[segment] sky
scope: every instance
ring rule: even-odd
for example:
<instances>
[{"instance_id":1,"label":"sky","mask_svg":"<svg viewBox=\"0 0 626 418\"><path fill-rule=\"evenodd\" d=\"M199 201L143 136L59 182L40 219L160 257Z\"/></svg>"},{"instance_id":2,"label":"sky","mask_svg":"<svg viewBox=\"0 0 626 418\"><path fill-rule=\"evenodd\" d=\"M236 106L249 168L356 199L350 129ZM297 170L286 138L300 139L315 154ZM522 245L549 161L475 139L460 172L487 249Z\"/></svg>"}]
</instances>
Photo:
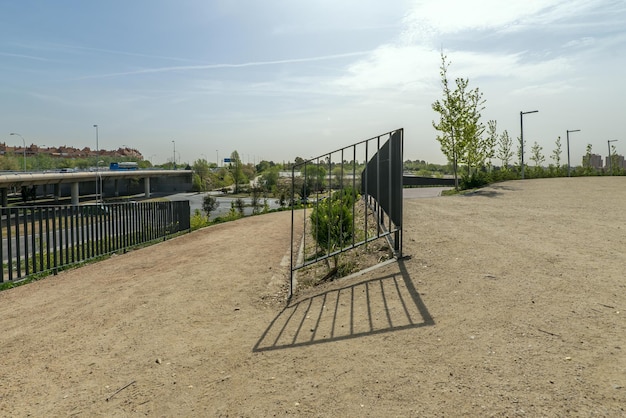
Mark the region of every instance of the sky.
<instances>
[{"instance_id":1,"label":"sky","mask_svg":"<svg viewBox=\"0 0 626 418\"><path fill-rule=\"evenodd\" d=\"M27 144L115 149L124 146L135 148L153 162L192 162L203 157L212 163L238 151L244 162L293 161L296 157L311 158L399 128L405 129L404 159L445 163L432 123L439 118L430 105L442 97L439 69L443 52L451 63L448 76L468 78L470 88L480 88L486 101L482 121L496 120L499 133L506 129L512 138L520 136L520 111L539 111L523 117L526 150L535 142L542 146L547 165L560 135L566 162L566 130L581 130L570 134L571 165L579 165L588 143L596 154L607 155L609 139L621 155L626 154L626 134L622 125L626 87L626 0L392 0L385 2L378 0L131 0L1 0L0 11L0 142L22 146L18 132Z\"/></svg>"}]
</instances>

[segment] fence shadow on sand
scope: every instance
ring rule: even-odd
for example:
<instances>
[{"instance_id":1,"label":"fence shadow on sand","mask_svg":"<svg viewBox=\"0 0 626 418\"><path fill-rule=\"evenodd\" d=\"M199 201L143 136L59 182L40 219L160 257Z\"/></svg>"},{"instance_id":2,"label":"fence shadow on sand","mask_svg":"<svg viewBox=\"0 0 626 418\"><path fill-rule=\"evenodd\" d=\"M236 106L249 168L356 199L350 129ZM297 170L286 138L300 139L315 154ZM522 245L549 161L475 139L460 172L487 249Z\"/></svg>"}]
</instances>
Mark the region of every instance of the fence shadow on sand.
<instances>
[{"instance_id":1,"label":"fence shadow on sand","mask_svg":"<svg viewBox=\"0 0 626 418\"><path fill-rule=\"evenodd\" d=\"M289 303L270 324L254 347L253 352L259 352L311 345L356 338L365 336L434 325L434 322L409 276L403 259L397 262L399 272L353 284L339 289L329 290L317 295Z\"/></svg>"}]
</instances>

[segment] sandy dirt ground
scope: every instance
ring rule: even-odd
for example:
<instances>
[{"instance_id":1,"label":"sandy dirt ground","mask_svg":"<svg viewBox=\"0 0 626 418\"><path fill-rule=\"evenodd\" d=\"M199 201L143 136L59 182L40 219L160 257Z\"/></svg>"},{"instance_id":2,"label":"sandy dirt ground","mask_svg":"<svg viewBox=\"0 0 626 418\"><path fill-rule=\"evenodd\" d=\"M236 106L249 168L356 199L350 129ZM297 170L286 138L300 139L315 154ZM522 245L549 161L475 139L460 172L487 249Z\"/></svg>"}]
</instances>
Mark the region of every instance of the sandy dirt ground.
<instances>
[{"instance_id":1,"label":"sandy dirt ground","mask_svg":"<svg viewBox=\"0 0 626 418\"><path fill-rule=\"evenodd\" d=\"M456 416L626 417L626 177L531 180L501 183L465 196L405 199L404 254L411 257L356 276L301 291L287 306L284 301L288 262L290 213L275 213L215 226L0 293L0 416L80 416L84 417L165 416L249 417L283 416L340 417L445 417Z\"/></svg>"}]
</instances>

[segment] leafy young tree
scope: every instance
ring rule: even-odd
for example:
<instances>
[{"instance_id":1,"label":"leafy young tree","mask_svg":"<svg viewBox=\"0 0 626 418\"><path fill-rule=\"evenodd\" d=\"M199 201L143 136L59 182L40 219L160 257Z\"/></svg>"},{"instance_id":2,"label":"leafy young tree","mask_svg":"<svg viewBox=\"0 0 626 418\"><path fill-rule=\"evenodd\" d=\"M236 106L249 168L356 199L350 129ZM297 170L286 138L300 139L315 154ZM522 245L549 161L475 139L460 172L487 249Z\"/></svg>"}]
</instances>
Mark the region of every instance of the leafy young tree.
<instances>
[{"instance_id":1,"label":"leafy young tree","mask_svg":"<svg viewBox=\"0 0 626 418\"><path fill-rule=\"evenodd\" d=\"M517 164L521 171L522 163L522 141L520 137L517 137L517 156L518 160Z\"/></svg>"},{"instance_id":2,"label":"leafy young tree","mask_svg":"<svg viewBox=\"0 0 626 418\"><path fill-rule=\"evenodd\" d=\"M544 162L545 162L545 158L542 153L543 149L539 144L535 141L532 147L531 148L531 159L535 164L535 166L538 166Z\"/></svg>"},{"instance_id":3,"label":"leafy young tree","mask_svg":"<svg viewBox=\"0 0 626 418\"><path fill-rule=\"evenodd\" d=\"M442 151L452 165L455 182L455 187L458 191L458 163L465 162L468 166L468 170L484 162L485 154L480 141L485 127L480 123L481 112L484 102L482 95L478 88L472 90L468 89L469 79L457 78L455 82L455 88L451 86L447 75L449 64L446 57L442 52L441 57L440 75L443 92L443 98L434 102L431 107L440 116L439 123L432 122L434 128L440 133L436 138L440 145Z\"/></svg>"},{"instance_id":4,"label":"leafy young tree","mask_svg":"<svg viewBox=\"0 0 626 418\"><path fill-rule=\"evenodd\" d=\"M495 157L496 145L498 141L497 128L497 122L494 120L489 120L487 128L487 137L482 141L484 156L487 161L486 165L491 169L491 159Z\"/></svg>"},{"instance_id":5,"label":"leafy young tree","mask_svg":"<svg viewBox=\"0 0 626 418\"><path fill-rule=\"evenodd\" d=\"M206 195L203 200L203 210L206 214L207 218L209 218L211 213L212 212L218 208L220 203L216 198L210 195Z\"/></svg>"},{"instance_id":6,"label":"leafy young tree","mask_svg":"<svg viewBox=\"0 0 626 418\"><path fill-rule=\"evenodd\" d=\"M262 183L265 189L269 191L273 190L277 186L279 177L279 173L280 169L278 166L272 166L264 170L262 176Z\"/></svg>"},{"instance_id":7,"label":"leafy young tree","mask_svg":"<svg viewBox=\"0 0 626 418\"><path fill-rule=\"evenodd\" d=\"M243 217L244 215L245 202L241 198L237 198L234 202L234 206L239 214L240 217Z\"/></svg>"},{"instance_id":8,"label":"leafy young tree","mask_svg":"<svg viewBox=\"0 0 626 418\"><path fill-rule=\"evenodd\" d=\"M463 106L468 111L465 115L462 132L463 140L466 145L466 152L462 157L462 161L466 163L468 172L468 177L472 172L472 168L478 168L484 166L486 160L493 151L489 146L489 137L483 138L485 127L480 121L481 116L480 112L484 109L482 95L478 88L471 90L467 93L465 91L468 85L468 80L464 80L460 84L457 78L457 86L462 86L461 94Z\"/></svg>"},{"instance_id":9,"label":"leafy young tree","mask_svg":"<svg viewBox=\"0 0 626 418\"><path fill-rule=\"evenodd\" d=\"M244 177L242 167L242 163L239 156L238 152L236 150L231 153L230 160L230 169L232 177L234 181L235 193L239 193L240 189L239 188L240 183L244 181Z\"/></svg>"},{"instance_id":10,"label":"leafy young tree","mask_svg":"<svg viewBox=\"0 0 626 418\"><path fill-rule=\"evenodd\" d=\"M550 158L555 162L555 165L557 169L557 173L560 171L561 167L561 160L562 148L560 136L558 136L555 142L555 149L554 149Z\"/></svg>"},{"instance_id":11,"label":"leafy young tree","mask_svg":"<svg viewBox=\"0 0 626 418\"><path fill-rule=\"evenodd\" d=\"M583 157L583 171L585 175L591 174L592 170L591 162L592 156L592 144L587 144L586 150L586 154Z\"/></svg>"},{"instance_id":12,"label":"leafy young tree","mask_svg":"<svg viewBox=\"0 0 626 418\"><path fill-rule=\"evenodd\" d=\"M611 152L609 157L610 159L610 174L613 175L620 172L621 171L621 167L619 167L619 159L615 145L611 145L611 149L610 147Z\"/></svg>"},{"instance_id":13,"label":"leafy young tree","mask_svg":"<svg viewBox=\"0 0 626 418\"><path fill-rule=\"evenodd\" d=\"M507 170L514 153L513 148L513 141L510 137L507 130L504 130L498 138L498 148L496 157L501 161L502 167L505 170Z\"/></svg>"},{"instance_id":14,"label":"leafy young tree","mask_svg":"<svg viewBox=\"0 0 626 418\"><path fill-rule=\"evenodd\" d=\"M310 215L312 232L317 243L328 255L344 247L351 242L354 232L352 218L352 209L354 192L349 189L344 189L342 193L334 193L332 197L317 204ZM333 256L334 268L337 268L338 260L338 255Z\"/></svg>"},{"instance_id":15,"label":"leafy young tree","mask_svg":"<svg viewBox=\"0 0 626 418\"><path fill-rule=\"evenodd\" d=\"M535 163L534 172L535 176L539 176L542 170L541 164L545 163L545 158L542 153L543 149L539 144L535 141L531 149L531 160Z\"/></svg>"},{"instance_id":16,"label":"leafy young tree","mask_svg":"<svg viewBox=\"0 0 626 418\"><path fill-rule=\"evenodd\" d=\"M194 172L198 174L202 180L206 179L208 177L210 170L210 166L206 159L199 159L195 161L194 162L192 168Z\"/></svg>"}]
</instances>

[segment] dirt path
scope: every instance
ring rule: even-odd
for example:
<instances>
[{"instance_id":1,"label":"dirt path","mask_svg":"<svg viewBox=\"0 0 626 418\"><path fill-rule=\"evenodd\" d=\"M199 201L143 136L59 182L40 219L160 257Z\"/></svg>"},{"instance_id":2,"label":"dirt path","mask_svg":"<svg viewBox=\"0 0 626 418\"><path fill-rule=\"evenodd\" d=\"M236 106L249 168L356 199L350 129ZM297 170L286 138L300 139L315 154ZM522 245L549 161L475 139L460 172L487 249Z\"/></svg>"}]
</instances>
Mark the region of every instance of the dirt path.
<instances>
[{"instance_id":1,"label":"dirt path","mask_svg":"<svg viewBox=\"0 0 626 418\"><path fill-rule=\"evenodd\" d=\"M287 308L279 301L284 292L289 242L290 213L263 215L213 227L0 293L0 416L328 416L625 416L626 399L626 230L626 177L519 181L499 184L468 196L405 200L404 250L412 258L380 268L361 276L301 292Z\"/></svg>"}]
</instances>

